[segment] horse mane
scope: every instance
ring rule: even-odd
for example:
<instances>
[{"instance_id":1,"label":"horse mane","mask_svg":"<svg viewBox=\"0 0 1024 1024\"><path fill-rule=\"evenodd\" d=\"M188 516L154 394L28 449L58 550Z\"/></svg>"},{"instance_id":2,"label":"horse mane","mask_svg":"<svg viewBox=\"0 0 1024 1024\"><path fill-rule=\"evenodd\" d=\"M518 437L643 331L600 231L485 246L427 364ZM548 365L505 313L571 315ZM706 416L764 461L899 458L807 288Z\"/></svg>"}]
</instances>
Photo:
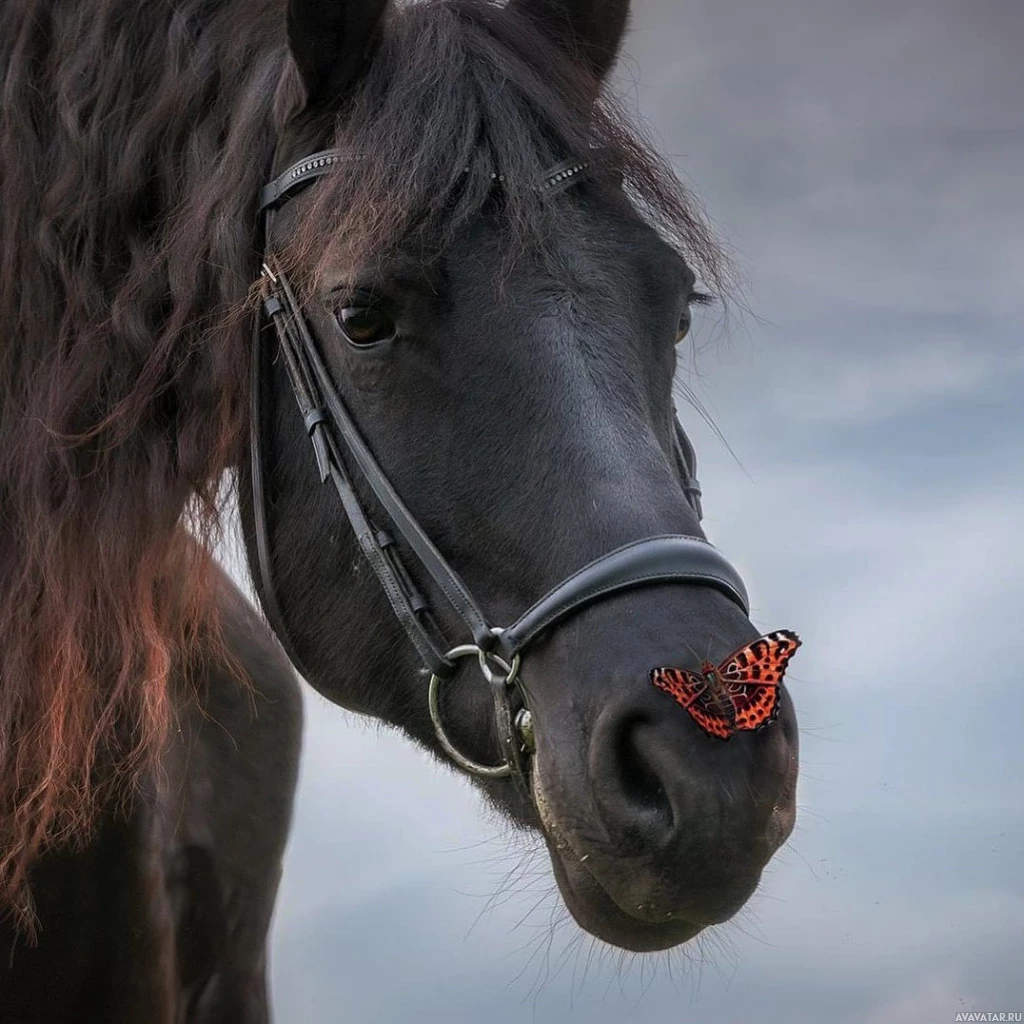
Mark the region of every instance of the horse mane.
<instances>
[{"instance_id":1,"label":"horse mane","mask_svg":"<svg viewBox=\"0 0 1024 1024\"><path fill-rule=\"evenodd\" d=\"M598 181L621 183L631 203L692 265L709 288L723 296L731 290L731 268L697 200L658 153L634 118L604 92L581 63L572 60L528 19L485 0L429 0L393 10L368 70L336 126L331 146L363 158L340 164L318 184L312 210L292 237L286 257L300 274L304 268L363 264L418 236L426 258L443 247L461 227L485 211L499 215L509 239L509 256L542 246L558 229L565 206L540 200L535 188L543 173L562 160L589 160L598 165ZM501 199L496 205L493 175L502 176Z\"/></svg>"},{"instance_id":2,"label":"horse mane","mask_svg":"<svg viewBox=\"0 0 1024 1024\"><path fill-rule=\"evenodd\" d=\"M284 59L283 15L275 3L144 0L22 0L0 6L0 418L0 907L30 917L27 868L43 848L85 834L112 785L134 778L159 752L173 716L172 672L214 618L209 554L182 529L182 515L193 498L197 532L210 534L217 522L217 484L246 437L245 328L225 315L243 301L254 272L254 197L272 159L274 110Z\"/></svg>"},{"instance_id":3,"label":"horse mane","mask_svg":"<svg viewBox=\"0 0 1024 1024\"><path fill-rule=\"evenodd\" d=\"M219 525L219 487L225 469L237 463L247 436L248 358L244 312L258 264L255 197L270 168L278 128L300 100L297 77L286 56L282 0L20 0L0 5L0 556L0 906L30 919L29 868L40 852L62 841L85 838L103 801L125 793L160 752L174 717L176 674L199 639L217 633L209 544ZM492 170L507 176L501 213L520 242L542 238L551 227L548 207L526 188L549 163L599 147L604 161L624 176L630 196L716 285L725 266L699 210L670 170L610 103L594 101L595 84L528 23L483 0L437 0L392 10L377 56L337 128L335 143L373 156L354 173L338 172L323 183L295 247L357 259L387 249L418 228L458 227L492 200Z\"/></svg>"}]
</instances>

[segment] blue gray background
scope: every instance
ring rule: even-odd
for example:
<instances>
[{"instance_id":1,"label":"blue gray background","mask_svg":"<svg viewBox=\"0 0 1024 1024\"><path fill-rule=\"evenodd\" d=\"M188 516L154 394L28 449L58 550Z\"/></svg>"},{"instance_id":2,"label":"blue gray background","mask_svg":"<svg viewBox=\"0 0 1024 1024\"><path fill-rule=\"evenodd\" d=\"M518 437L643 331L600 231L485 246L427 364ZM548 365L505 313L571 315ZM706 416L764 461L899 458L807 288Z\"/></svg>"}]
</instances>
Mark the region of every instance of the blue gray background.
<instances>
[{"instance_id":1,"label":"blue gray background","mask_svg":"<svg viewBox=\"0 0 1024 1024\"><path fill-rule=\"evenodd\" d=\"M690 407L681 412L700 454L710 535L746 573L759 627L796 627L807 641L789 676L803 731L798 830L767 870L760 890L740 917L668 957L628 957L581 936L560 906L543 852L486 815L470 787L403 741L310 695L302 782L275 926L272 963L275 1010L283 1023L738 1022L934 1024L966 1010L1024 1011L1024 687L1022 625L1024 614L1024 199L1024 5L1018 0L772 0L639 0L618 81L707 206L746 273L746 312L722 320L705 312L679 373L722 428L737 461Z\"/></svg>"}]
</instances>

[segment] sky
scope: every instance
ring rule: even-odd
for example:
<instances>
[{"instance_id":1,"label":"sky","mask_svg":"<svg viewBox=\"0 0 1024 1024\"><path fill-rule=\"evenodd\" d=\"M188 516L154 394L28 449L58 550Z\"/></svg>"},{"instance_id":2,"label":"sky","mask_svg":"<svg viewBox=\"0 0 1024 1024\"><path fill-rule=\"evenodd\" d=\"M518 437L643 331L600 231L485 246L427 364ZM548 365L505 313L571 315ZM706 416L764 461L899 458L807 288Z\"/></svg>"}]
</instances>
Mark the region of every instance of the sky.
<instances>
[{"instance_id":1,"label":"sky","mask_svg":"<svg viewBox=\"0 0 1024 1024\"><path fill-rule=\"evenodd\" d=\"M806 643L788 675L801 726L802 765L797 828L741 915L669 956L634 957L595 943L566 918L543 851L507 835L466 783L397 736L307 694L307 729L296 815L274 927L271 964L275 1015L284 1024L420 1024L787 1022L791 1024L936 1024L965 1011L1024 1012L1024 673L1024 287L1024 5L1017 0L638 0L617 83L704 202L743 270L745 311L702 313L680 376L714 417L734 456L689 407L680 411L699 453L708 533L747 578L757 626L798 628Z\"/></svg>"}]
</instances>

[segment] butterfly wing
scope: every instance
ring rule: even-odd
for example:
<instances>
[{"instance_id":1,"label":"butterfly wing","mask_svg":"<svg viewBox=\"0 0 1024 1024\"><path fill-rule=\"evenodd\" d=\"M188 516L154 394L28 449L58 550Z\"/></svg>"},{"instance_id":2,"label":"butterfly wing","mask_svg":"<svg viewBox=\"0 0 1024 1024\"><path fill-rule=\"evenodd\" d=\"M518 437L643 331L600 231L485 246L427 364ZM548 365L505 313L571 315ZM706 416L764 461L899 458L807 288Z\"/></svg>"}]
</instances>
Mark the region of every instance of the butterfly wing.
<instances>
[{"instance_id":1,"label":"butterfly wing","mask_svg":"<svg viewBox=\"0 0 1024 1024\"><path fill-rule=\"evenodd\" d=\"M759 685L778 685L782 680L790 659L801 645L801 640L793 631L779 630L761 637L728 657L717 669L723 682Z\"/></svg>"},{"instance_id":2,"label":"butterfly wing","mask_svg":"<svg viewBox=\"0 0 1024 1024\"><path fill-rule=\"evenodd\" d=\"M655 686L669 694L684 708L688 710L708 688L708 684L701 676L689 671L672 668L658 668L651 671L651 681Z\"/></svg>"},{"instance_id":3,"label":"butterfly wing","mask_svg":"<svg viewBox=\"0 0 1024 1024\"><path fill-rule=\"evenodd\" d=\"M780 630L763 636L733 654L718 667L718 674L732 702L736 715L736 729L741 730L755 730L776 719L779 707L779 688L790 660L801 644L799 637L790 630Z\"/></svg>"},{"instance_id":4,"label":"butterfly wing","mask_svg":"<svg viewBox=\"0 0 1024 1024\"><path fill-rule=\"evenodd\" d=\"M724 740L728 739L735 730L733 722L732 708L715 699L706 680L697 674L685 670L672 668L658 668L651 671L651 680L654 685L668 694L689 713L692 719L708 734Z\"/></svg>"},{"instance_id":5,"label":"butterfly wing","mask_svg":"<svg viewBox=\"0 0 1024 1024\"><path fill-rule=\"evenodd\" d=\"M737 684L726 684L726 691L732 703L736 718L736 729L740 731L749 731L759 729L774 720L778 715L780 690L776 684L758 686Z\"/></svg>"},{"instance_id":6,"label":"butterfly wing","mask_svg":"<svg viewBox=\"0 0 1024 1024\"><path fill-rule=\"evenodd\" d=\"M735 714L729 700L716 700L709 689L692 705L687 709L692 718L707 734L722 740L728 740L736 730Z\"/></svg>"}]
</instances>

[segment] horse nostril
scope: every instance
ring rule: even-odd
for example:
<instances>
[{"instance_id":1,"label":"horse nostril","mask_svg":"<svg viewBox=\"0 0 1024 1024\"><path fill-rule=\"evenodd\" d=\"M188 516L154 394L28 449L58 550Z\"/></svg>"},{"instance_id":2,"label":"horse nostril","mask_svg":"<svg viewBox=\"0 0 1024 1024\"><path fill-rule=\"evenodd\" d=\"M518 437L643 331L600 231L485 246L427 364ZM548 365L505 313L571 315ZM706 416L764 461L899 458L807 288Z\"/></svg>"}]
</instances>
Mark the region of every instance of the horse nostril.
<instances>
[{"instance_id":1,"label":"horse nostril","mask_svg":"<svg viewBox=\"0 0 1024 1024\"><path fill-rule=\"evenodd\" d=\"M623 820L619 827L634 818L645 819L649 827L655 823L659 830L671 830L674 819L673 809L662 777L650 753L650 725L641 717L624 718L618 725L609 751L605 755L611 757L611 771L605 775L608 782L617 791L622 801L613 801L613 809Z\"/></svg>"}]
</instances>

